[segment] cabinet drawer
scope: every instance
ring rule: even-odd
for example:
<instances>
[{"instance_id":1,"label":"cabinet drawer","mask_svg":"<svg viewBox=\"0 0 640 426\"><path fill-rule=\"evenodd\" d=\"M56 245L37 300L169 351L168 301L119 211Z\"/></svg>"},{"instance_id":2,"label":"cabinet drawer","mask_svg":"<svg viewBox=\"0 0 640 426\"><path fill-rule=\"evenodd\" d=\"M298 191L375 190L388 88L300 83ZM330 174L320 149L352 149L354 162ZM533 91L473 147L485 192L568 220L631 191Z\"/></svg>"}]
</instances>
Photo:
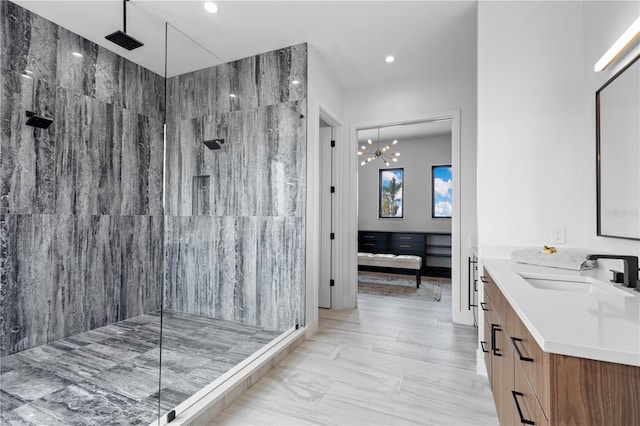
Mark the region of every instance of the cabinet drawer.
<instances>
[{"instance_id":1,"label":"cabinet drawer","mask_svg":"<svg viewBox=\"0 0 640 426\"><path fill-rule=\"evenodd\" d=\"M359 242L358 250L359 252L376 253L387 253L386 247L386 243L383 241L369 241L365 240Z\"/></svg>"},{"instance_id":2,"label":"cabinet drawer","mask_svg":"<svg viewBox=\"0 0 640 426\"><path fill-rule=\"evenodd\" d=\"M387 238L387 233L382 232L364 231L360 231L359 234L359 242L386 242Z\"/></svg>"},{"instance_id":3,"label":"cabinet drawer","mask_svg":"<svg viewBox=\"0 0 640 426\"><path fill-rule=\"evenodd\" d=\"M425 238L424 234L406 233L392 233L390 236L393 244L396 245L399 243L413 242L417 243L423 247L425 243Z\"/></svg>"},{"instance_id":4,"label":"cabinet drawer","mask_svg":"<svg viewBox=\"0 0 640 426\"><path fill-rule=\"evenodd\" d=\"M532 389L526 378L524 371L517 365L517 355L516 358L516 363L514 371L514 385L515 389L512 393L513 402L517 415L517 422L524 420L532 421L535 426L548 425L549 422Z\"/></svg>"},{"instance_id":5,"label":"cabinet drawer","mask_svg":"<svg viewBox=\"0 0 640 426\"><path fill-rule=\"evenodd\" d=\"M391 252L397 252L403 254L408 251L417 253L421 254L422 252L423 254L425 249L423 244L413 241L393 241L390 245Z\"/></svg>"},{"instance_id":6,"label":"cabinet drawer","mask_svg":"<svg viewBox=\"0 0 640 426\"><path fill-rule=\"evenodd\" d=\"M495 316L497 321L503 324L504 331L509 336L511 324L511 315L512 309L509 303L504 296L491 277L485 271L484 280L484 292L488 297L491 302Z\"/></svg>"},{"instance_id":7,"label":"cabinet drawer","mask_svg":"<svg viewBox=\"0 0 640 426\"><path fill-rule=\"evenodd\" d=\"M550 386L548 378L550 373L550 364L549 353L544 352L533 338L516 313L512 310L510 342L514 349L516 368L520 367L527 381L531 386L533 393L547 416L550 414Z\"/></svg>"},{"instance_id":8,"label":"cabinet drawer","mask_svg":"<svg viewBox=\"0 0 640 426\"><path fill-rule=\"evenodd\" d=\"M491 277L487 272L486 270L483 270L483 274L481 275L480 279L483 284L484 294L490 299L496 298L495 297L495 293L497 290L497 288Z\"/></svg>"}]
</instances>

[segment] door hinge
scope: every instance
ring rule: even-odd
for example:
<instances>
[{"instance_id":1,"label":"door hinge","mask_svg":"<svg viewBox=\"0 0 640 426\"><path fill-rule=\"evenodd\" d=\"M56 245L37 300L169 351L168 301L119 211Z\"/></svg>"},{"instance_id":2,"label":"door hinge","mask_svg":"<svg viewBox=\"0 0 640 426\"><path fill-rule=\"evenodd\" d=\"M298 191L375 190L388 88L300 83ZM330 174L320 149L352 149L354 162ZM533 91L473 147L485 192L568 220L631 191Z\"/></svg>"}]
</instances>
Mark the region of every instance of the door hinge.
<instances>
[{"instance_id":1,"label":"door hinge","mask_svg":"<svg viewBox=\"0 0 640 426\"><path fill-rule=\"evenodd\" d=\"M176 414L175 410L171 410L167 415L166 420L167 418L167 423L169 423L175 419L176 418Z\"/></svg>"},{"instance_id":2,"label":"door hinge","mask_svg":"<svg viewBox=\"0 0 640 426\"><path fill-rule=\"evenodd\" d=\"M331 186L330 188L330 192L333 193L335 193L335 186Z\"/></svg>"},{"instance_id":3,"label":"door hinge","mask_svg":"<svg viewBox=\"0 0 640 426\"><path fill-rule=\"evenodd\" d=\"M335 233L330 233L330 239L333 240L335 239Z\"/></svg>"},{"instance_id":4,"label":"door hinge","mask_svg":"<svg viewBox=\"0 0 640 426\"><path fill-rule=\"evenodd\" d=\"M335 140L331 140L330 143L330 145L333 149L335 146L336 142Z\"/></svg>"},{"instance_id":5,"label":"door hinge","mask_svg":"<svg viewBox=\"0 0 640 426\"><path fill-rule=\"evenodd\" d=\"M330 279L330 287L336 286L335 285L335 281L334 279Z\"/></svg>"}]
</instances>

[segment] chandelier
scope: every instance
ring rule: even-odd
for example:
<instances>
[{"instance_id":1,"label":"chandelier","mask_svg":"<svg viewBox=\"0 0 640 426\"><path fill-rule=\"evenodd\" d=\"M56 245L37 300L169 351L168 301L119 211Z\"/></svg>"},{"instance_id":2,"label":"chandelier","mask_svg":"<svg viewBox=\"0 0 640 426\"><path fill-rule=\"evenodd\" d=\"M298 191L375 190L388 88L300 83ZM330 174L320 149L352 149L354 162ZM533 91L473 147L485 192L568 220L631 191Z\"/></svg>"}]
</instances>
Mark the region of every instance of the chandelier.
<instances>
[{"instance_id":1,"label":"chandelier","mask_svg":"<svg viewBox=\"0 0 640 426\"><path fill-rule=\"evenodd\" d=\"M398 162L397 158L401 154L398 152L389 152L392 146L396 145L399 141L397 139L380 149L380 145L379 128L378 131L378 139L374 147L374 142L370 139L368 139L368 145L361 145L361 150L357 152L359 156L368 156L359 165L364 165L372 161L377 158L381 159L385 163L386 167L390 165L389 161Z\"/></svg>"}]
</instances>

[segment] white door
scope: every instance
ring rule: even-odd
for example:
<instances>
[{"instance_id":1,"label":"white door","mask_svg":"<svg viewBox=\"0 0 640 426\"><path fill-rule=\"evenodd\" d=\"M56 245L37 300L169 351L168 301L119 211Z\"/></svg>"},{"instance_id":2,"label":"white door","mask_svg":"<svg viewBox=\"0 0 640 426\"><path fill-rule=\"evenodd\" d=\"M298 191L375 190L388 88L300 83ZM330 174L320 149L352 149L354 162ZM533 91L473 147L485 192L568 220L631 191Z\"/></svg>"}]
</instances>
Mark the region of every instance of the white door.
<instances>
[{"instance_id":1,"label":"white door","mask_svg":"<svg viewBox=\"0 0 640 426\"><path fill-rule=\"evenodd\" d=\"M319 308L331 308L331 288L330 283L332 278L333 262L333 241L329 238L333 231L332 226L332 195L331 191L332 181L332 152L331 143L332 131L331 127L320 127L320 155L321 217L320 221L321 225L320 269L319 298Z\"/></svg>"}]
</instances>

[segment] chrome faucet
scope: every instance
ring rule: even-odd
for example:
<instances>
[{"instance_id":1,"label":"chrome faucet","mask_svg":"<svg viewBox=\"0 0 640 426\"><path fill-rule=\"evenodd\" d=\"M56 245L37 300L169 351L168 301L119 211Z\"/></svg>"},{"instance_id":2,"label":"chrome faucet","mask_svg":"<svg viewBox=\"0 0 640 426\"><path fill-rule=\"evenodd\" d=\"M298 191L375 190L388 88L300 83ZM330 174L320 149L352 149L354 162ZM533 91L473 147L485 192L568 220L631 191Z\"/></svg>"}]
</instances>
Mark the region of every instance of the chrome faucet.
<instances>
[{"instance_id":1,"label":"chrome faucet","mask_svg":"<svg viewBox=\"0 0 640 426\"><path fill-rule=\"evenodd\" d=\"M640 284L638 281L638 257L636 256L615 255L597 254L587 254L587 260L606 259L615 259L622 260L624 264L624 280L623 285L627 287L634 288L635 290L640 292Z\"/></svg>"}]
</instances>

